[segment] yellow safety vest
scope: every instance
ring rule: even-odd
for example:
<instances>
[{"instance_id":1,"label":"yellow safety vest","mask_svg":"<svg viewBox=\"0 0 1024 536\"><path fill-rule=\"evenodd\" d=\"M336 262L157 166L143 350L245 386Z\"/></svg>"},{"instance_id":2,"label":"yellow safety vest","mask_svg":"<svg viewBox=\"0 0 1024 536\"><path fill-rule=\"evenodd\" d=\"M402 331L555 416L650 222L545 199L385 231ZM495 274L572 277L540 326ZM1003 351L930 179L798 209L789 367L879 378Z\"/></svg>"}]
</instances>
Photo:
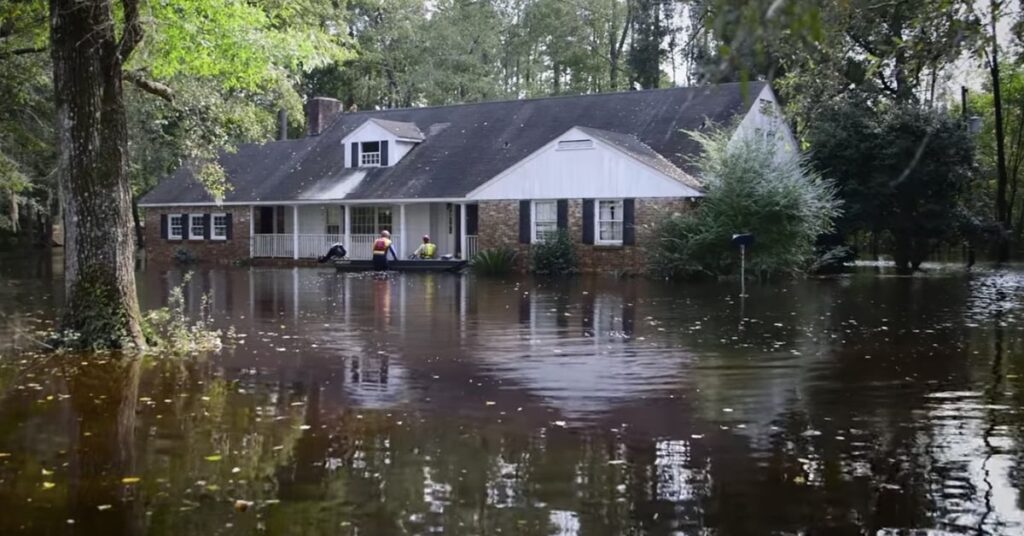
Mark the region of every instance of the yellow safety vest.
<instances>
[{"instance_id":1,"label":"yellow safety vest","mask_svg":"<svg viewBox=\"0 0 1024 536\"><path fill-rule=\"evenodd\" d=\"M391 240L387 238L379 238L374 242L373 249L373 255L386 255L388 250L391 245Z\"/></svg>"},{"instance_id":2,"label":"yellow safety vest","mask_svg":"<svg viewBox=\"0 0 1024 536\"><path fill-rule=\"evenodd\" d=\"M434 258L436 251L436 244L432 243L424 243L422 247L421 258L428 259Z\"/></svg>"}]
</instances>

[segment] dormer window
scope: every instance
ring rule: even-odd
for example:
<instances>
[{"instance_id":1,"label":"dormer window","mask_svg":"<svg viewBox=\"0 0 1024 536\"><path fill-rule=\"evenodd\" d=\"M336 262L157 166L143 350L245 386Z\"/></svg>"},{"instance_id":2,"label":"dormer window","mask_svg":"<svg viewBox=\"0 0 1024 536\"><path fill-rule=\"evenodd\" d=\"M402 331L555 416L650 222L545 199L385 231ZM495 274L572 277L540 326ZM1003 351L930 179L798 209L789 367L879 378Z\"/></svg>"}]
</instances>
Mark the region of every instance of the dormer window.
<instances>
[{"instance_id":1,"label":"dormer window","mask_svg":"<svg viewBox=\"0 0 1024 536\"><path fill-rule=\"evenodd\" d=\"M360 165L364 167L378 167L382 165L382 161L381 142L377 141L370 142L362 142L360 148Z\"/></svg>"}]
</instances>

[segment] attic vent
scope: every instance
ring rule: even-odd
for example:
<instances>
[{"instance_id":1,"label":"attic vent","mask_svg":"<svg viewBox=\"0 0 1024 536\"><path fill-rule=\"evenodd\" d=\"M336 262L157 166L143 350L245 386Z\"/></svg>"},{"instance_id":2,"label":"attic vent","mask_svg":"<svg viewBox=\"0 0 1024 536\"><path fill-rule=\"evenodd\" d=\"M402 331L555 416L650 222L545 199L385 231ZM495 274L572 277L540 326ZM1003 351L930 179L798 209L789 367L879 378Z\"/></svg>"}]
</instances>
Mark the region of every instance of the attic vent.
<instances>
[{"instance_id":1,"label":"attic vent","mask_svg":"<svg viewBox=\"0 0 1024 536\"><path fill-rule=\"evenodd\" d=\"M557 150L572 150L593 149L593 141L590 139L580 139L576 140L568 140L558 141Z\"/></svg>"}]
</instances>

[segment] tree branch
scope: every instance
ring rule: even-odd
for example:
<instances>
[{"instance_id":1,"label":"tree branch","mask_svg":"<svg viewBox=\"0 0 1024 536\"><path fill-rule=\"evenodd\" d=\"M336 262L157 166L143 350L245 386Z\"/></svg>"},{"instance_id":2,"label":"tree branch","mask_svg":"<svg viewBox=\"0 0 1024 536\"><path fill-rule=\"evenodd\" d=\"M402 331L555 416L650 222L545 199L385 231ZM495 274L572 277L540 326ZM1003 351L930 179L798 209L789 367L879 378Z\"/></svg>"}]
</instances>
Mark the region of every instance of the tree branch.
<instances>
[{"instance_id":1,"label":"tree branch","mask_svg":"<svg viewBox=\"0 0 1024 536\"><path fill-rule=\"evenodd\" d=\"M30 47L18 48L7 51L0 52L0 60L16 56L44 52L48 50L48 46L42 46L38 47Z\"/></svg>"},{"instance_id":2,"label":"tree branch","mask_svg":"<svg viewBox=\"0 0 1024 536\"><path fill-rule=\"evenodd\" d=\"M174 92L169 86L145 78L141 72L137 71L124 71L123 78L141 90L156 96L170 103L174 103Z\"/></svg>"},{"instance_id":3,"label":"tree branch","mask_svg":"<svg viewBox=\"0 0 1024 536\"><path fill-rule=\"evenodd\" d=\"M121 40L118 46L118 57L123 65L143 38L144 32L139 17L138 0L122 0L125 18L124 29Z\"/></svg>"}]
</instances>

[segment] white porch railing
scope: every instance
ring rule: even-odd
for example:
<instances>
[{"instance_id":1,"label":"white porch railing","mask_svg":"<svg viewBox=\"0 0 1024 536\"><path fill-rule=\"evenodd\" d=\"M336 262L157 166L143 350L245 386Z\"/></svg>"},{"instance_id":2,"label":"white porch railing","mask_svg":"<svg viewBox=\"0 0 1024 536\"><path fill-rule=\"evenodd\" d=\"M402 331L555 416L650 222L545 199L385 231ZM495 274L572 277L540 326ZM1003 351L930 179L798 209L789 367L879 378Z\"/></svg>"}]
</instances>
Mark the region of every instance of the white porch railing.
<instances>
[{"instance_id":1,"label":"white porch railing","mask_svg":"<svg viewBox=\"0 0 1024 536\"><path fill-rule=\"evenodd\" d=\"M255 234L253 238L253 256L260 258L294 258L295 244L295 236L291 234ZM325 254L334 243L345 243L344 235L338 234L300 234L297 241L298 249L298 258L303 259L317 258ZM372 255L372 246L378 235L351 235L349 243L345 245L350 259L370 259ZM397 253L400 236L396 235L391 235Z\"/></svg>"},{"instance_id":2,"label":"white porch railing","mask_svg":"<svg viewBox=\"0 0 1024 536\"><path fill-rule=\"evenodd\" d=\"M466 235L466 247L467 251L465 257L467 259L471 260L475 256L478 251L478 235Z\"/></svg>"},{"instance_id":3,"label":"white porch railing","mask_svg":"<svg viewBox=\"0 0 1024 536\"><path fill-rule=\"evenodd\" d=\"M294 245L293 236L289 234L257 234L253 236L253 256L258 257L281 258L293 258L293 249Z\"/></svg>"}]
</instances>

